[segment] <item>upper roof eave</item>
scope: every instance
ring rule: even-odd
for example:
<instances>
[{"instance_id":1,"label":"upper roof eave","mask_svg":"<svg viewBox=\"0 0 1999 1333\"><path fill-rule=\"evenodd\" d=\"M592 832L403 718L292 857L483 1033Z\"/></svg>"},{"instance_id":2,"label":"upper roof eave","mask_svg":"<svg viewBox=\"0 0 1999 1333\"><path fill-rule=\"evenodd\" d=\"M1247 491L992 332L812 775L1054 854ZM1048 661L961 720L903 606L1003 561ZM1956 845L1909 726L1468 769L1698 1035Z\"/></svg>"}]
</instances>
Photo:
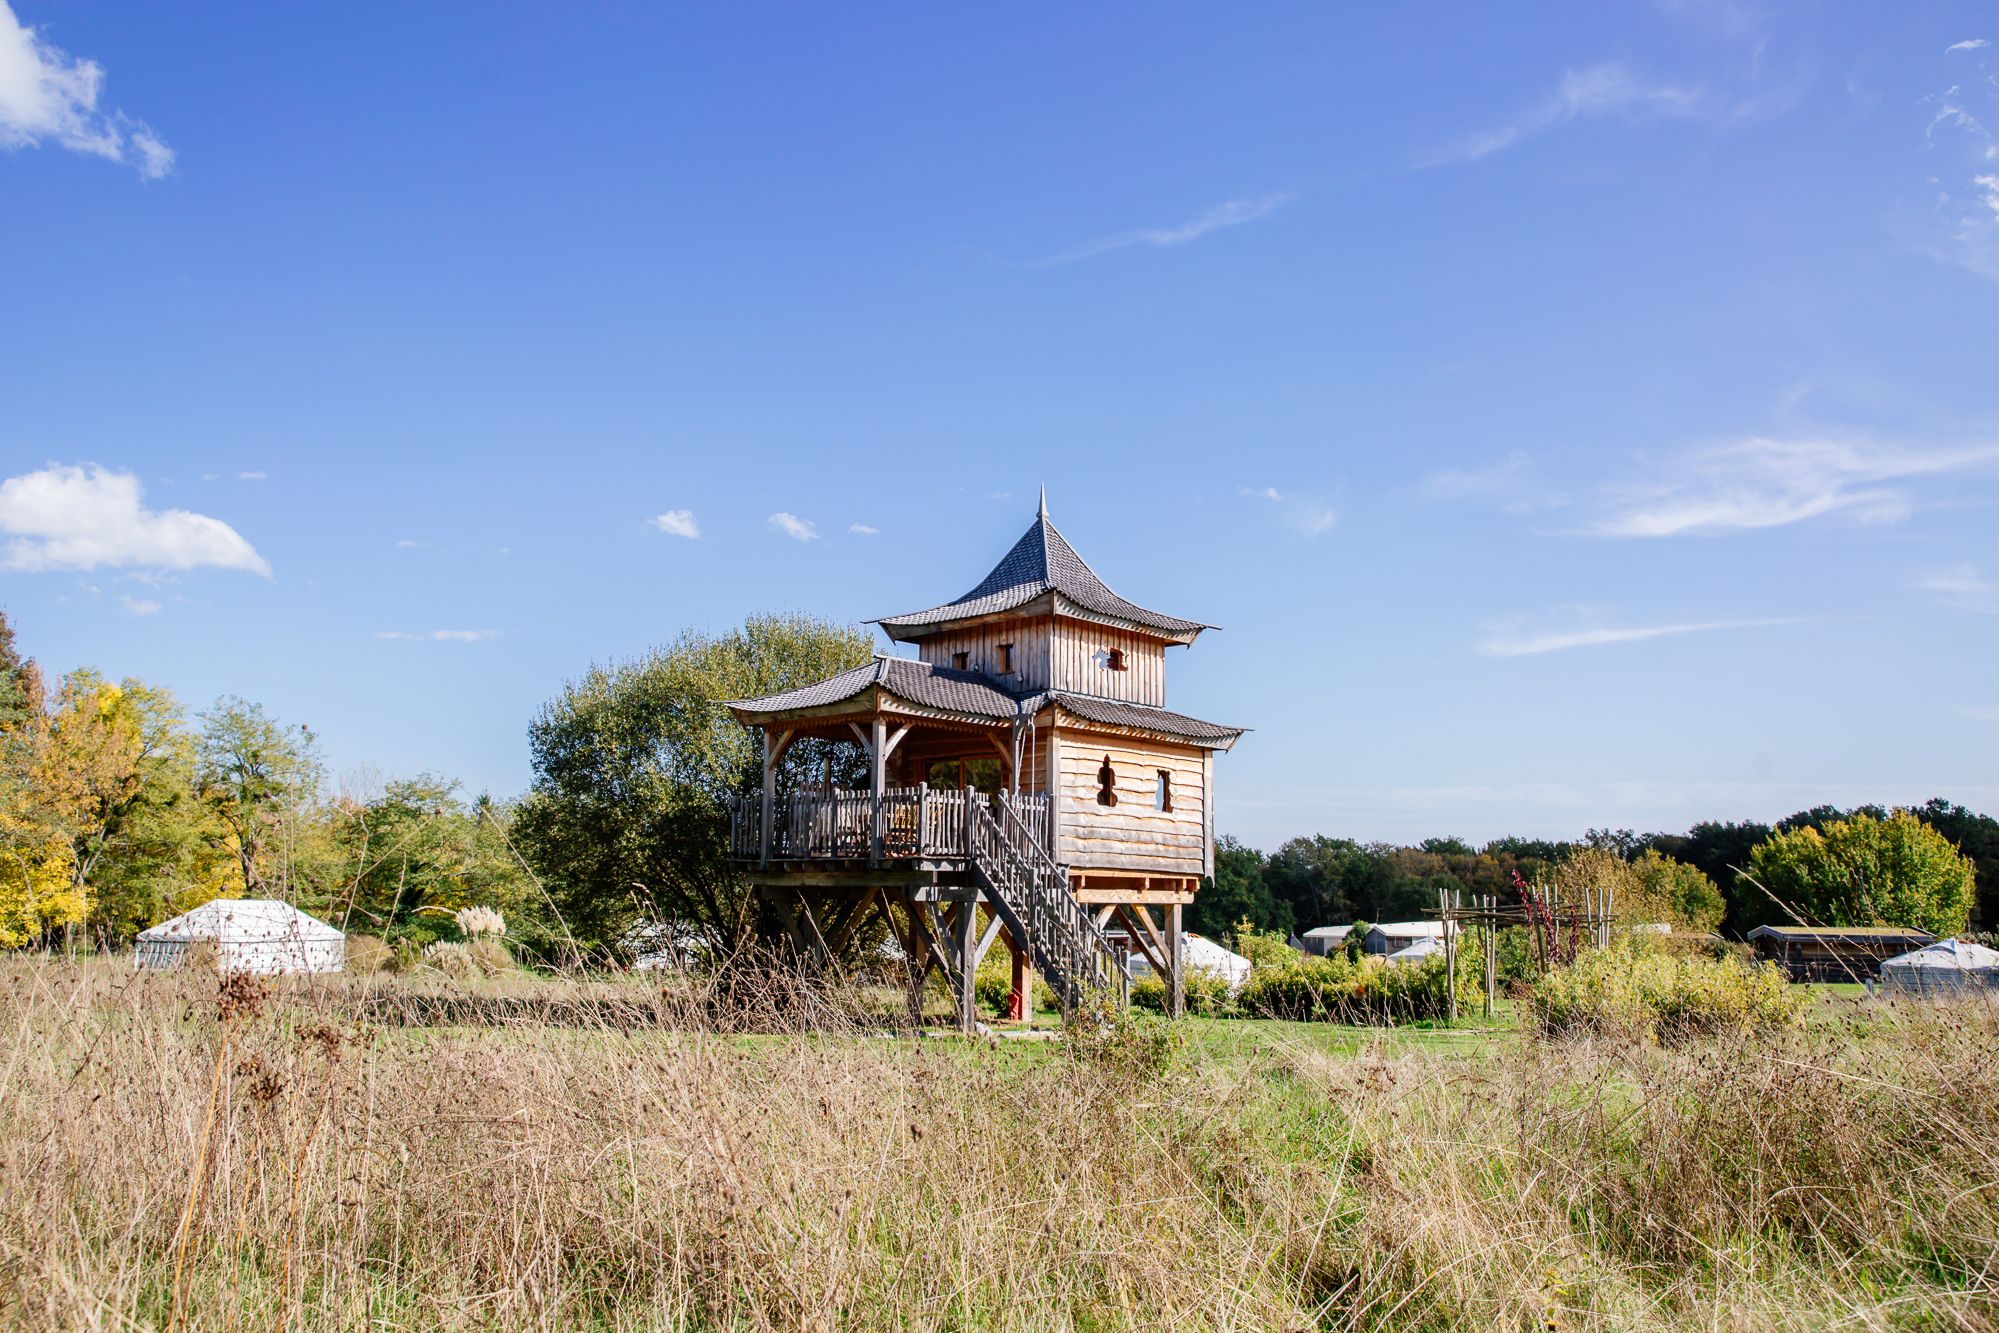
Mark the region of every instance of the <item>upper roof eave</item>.
<instances>
[{"instance_id":1,"label":"upper roof eave","mask_svg":"<svg viewBox=\"0 0 1999 1333\"><path fill-rule=\"evenodd\" d=\"M879 625L893 639L922 638L947 626L1017 609L1051 593L1070 606L1057 609L1117 623L1173 641L1188 642L1211 625L1155 612L1126 600L1110 590L1052 524L1044 511L979 585L953 601L916 612L881 617L868 622Z\"/></svg>"}]
</instances>

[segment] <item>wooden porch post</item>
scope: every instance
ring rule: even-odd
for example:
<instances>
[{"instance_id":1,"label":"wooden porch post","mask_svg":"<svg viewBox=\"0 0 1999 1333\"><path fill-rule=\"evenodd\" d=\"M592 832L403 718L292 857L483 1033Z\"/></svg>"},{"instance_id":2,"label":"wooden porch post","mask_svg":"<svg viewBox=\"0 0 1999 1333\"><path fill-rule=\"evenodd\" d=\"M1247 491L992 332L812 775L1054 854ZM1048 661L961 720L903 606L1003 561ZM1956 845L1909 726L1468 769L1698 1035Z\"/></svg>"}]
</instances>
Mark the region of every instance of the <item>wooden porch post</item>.
<instances>
[{"instance_id":1,"label":"wooden porch post","mask_svg":"<svg viewBox=\"0 0 1999 1333\"><path fill-rule=\"evenodd\" d=\"M888 744L886 719L878 714L873 722L870 748L871 766L872 816L871 865L878 866L882 858L884 839L883 804L885 793L886 760Z\"/></svg>"},{"instance_id":2,"label":"wooden porch post","mask_svg":"<svg viewBox=\"0 0 1999 1333\"><path fill-rule=\"evenodd\" d=\"M959 970L958 1020L961 1032L968 1035L973 1032L976 1021L976 996L975 977L979 959L976 898L960 904L957 918L954 923L956 939L955 949Z\"/></svg>"},{"instance_id":3,"label":"wooden porch post","mask_svg":"<svg viewBox=\"0 0 1999 1333\"><path fill-rule=\"evenodd\" d=\"M763 747L763 768L760 849L760 860L765 863L769 861L773 845L774 823L776 752L770 726L761 727Z\"/></svg>"}]
</instances>

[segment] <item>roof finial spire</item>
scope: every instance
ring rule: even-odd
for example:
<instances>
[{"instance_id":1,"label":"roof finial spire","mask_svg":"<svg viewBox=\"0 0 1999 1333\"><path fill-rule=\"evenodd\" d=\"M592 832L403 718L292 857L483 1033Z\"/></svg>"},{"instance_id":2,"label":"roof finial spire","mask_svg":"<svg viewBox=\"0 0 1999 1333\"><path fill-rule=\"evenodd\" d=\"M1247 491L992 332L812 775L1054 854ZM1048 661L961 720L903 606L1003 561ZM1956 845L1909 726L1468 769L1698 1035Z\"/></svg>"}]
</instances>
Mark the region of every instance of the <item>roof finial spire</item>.
<instances>
[{"instance_id":1,"label":"roof finial spire","mask_svg":"<svg viewBox=\"0 0 1999 1333\"><path fill-rule=\"evenodd\" d=\"M1046 486L1044 482L1040 488L1040 497L1038 515L1040 519L1045 520L1048 518L1048 514L1046 494Z\"/></svg>"}]
</instances>

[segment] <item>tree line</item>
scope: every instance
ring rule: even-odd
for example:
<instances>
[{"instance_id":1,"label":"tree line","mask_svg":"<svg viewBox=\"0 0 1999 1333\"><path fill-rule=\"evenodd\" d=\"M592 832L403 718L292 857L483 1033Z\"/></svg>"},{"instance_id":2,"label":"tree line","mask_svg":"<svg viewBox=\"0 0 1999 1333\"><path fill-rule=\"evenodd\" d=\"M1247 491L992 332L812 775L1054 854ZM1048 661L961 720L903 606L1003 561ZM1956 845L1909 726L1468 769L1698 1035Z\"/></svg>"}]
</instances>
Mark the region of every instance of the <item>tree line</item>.
<instances>
[{"instance_id":1,"label":"tree line","mask_svg":"<svg viewBox=\"0 0 1999 1333\"><path fill-rule=\"evenodd\" d=\"M726 950L779 932L726 854L731 799L761 789L760 743L722 703L805 685L870 660L873 640L864 629L792 614L757 616L719 635L690 632L633 660L593 666L560 688L527 727L532 784L517 800L465 795L453 780L431 775L331 788L313 731L232 696L191 714L163 687L83 670L46 682L0 615L0 948L90 939L120 946L146 926L218 896L281 896L351 932L422 945L452 935L452 913L472 905L500 910L516 948L546 958L619 955L665 942ZM1505 897L1522 881L1613 880L1630 911L1735 936L1763 921L1894 915L1992 928L1999 916L1999 822L1940 799L1909 812L1818 807L1774 824L1703 822L1682 835L1593 830L1579 840L1432 838L1410 847L1323 836L1293 838L1267 854L1226 836L1190 914L1190 928L1227 938L1241 921L1288 934L1322 924L1420 918L1446 888ZM777 776L780 794L825 782L864 786L864 762L854 746L805 740L790 749Z\"/></svg>"},{"instance_id":2,"label":"tree line","mask_svg":"<svg viewBox=\"0 0 1999 1333\"><path fill-rule=\"evenodd\" d=\"M1264 930L1293 934L1319 925L1418 919L1437 908L1440 889L1516 901L1515 875L1528 885L1613 876L1632 911L1737 939L1762 924L1901 924L1948 933L1999 928L1999 821L1939 797L1911 809L1815 807L1771 823L1703 821L1682 834L1593 829L1574 841L1502 836L1478 846L1445 836L1406 846L1318 835L1294 838L1267 853L1225 836L1218 843L1214 878L1191 909L1190 928L1222 938L1244 919Z\"/></svg>"}]
</instances>

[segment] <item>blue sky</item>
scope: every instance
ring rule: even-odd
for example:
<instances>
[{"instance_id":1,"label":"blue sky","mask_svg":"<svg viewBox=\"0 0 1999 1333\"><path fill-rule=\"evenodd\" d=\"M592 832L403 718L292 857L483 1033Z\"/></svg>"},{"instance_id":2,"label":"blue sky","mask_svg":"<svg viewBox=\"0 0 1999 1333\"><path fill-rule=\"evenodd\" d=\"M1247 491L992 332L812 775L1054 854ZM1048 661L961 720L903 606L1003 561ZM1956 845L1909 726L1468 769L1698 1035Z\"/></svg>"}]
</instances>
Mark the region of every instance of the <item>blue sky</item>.
<instances>
[{"instance_id":1,"label":"blue sky","mask_svg":"<svg viewBox=\"0 0 1999 1333\"><path fill-rule=\"evenodd\" d=\"M1027 524L1044 481L1055 521L1121 594L1226 628L1170 661L1171 706L1256 730L1219 765L1219 827L1264 845L1306 831L1395 839L1776 816L1819 801L1954 799L1999 811L1999 12L1989 5L1162 6L188 6L0 0L0 604L44 664L146 676L195 705L235 692L313 726L346 781L432 770L505 795L526 786L525 724L567 676L762 608L861 618L926 606L970 587Z\"/></svg>"}]
</instances>

